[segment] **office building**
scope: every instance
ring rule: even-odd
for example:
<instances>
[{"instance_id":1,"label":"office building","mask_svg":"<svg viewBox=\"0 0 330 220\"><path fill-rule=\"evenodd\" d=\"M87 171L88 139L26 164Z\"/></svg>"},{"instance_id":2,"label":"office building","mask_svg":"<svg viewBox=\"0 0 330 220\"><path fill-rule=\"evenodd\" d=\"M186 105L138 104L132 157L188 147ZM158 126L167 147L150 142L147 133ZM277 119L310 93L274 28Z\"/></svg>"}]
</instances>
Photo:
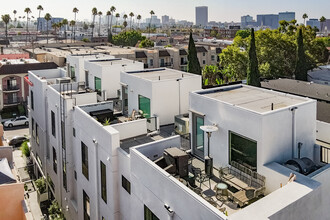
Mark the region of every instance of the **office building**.
<instances>
[{"instance_id":1,"label":"office building","mask_svg":"<svg viewBox=\"0 0 330 220\"><path fill-rule=\"evenodd\" d=\"M288 22L289 22L295 19L295 12L280 12L278 16L279 16L278 20L280 21L284 20Z\"/></svg>"},{"instance_id":2,"label":"office building","mask_svg":"<svg viewBox=\"0 0 330 220\"><path fill-rule=\"evenodd\" d=\"M320 23L319 19L308 19L310 20L306 21L306 25L308 25L312 27L313 29L315 27L319 29L320 31Z\"/></svg>"},{"instance_id":3,"label":"office building","mask_svg":"<svg viewBox=\"0 0 330 220\"><path fill-rule=\"evenodd\" d=\"M279 15L273 14L264 14L262 15L257 15L257 26L265 28L275 29L278 28L279 24Z\"/></svg>"},{"instance_id":4,"label":"office building","mask_svg":"<svg viewBox=\"0 0 330 220\"><path fill-rule=\"evenodd\" d=\"M40 17L42 18L37 18L38 28L39 31L47 31L47 26L49 31L50 30L54 29L52 27L53 22L54 23L58 23L62 21L64 19L62 18L51 17L51 18L52 19L47 22L45 19L46 18ZM48 26L47 25L48 22Z\"/></svg>"},{"instance_id":5,"label":"office building","mask_svg":"<svg viewBox=\"0 0 330 220\"><path fill-rule=\"evenodd\" d=\"M241 24L242 28L245 28L249 26L255 26L256 24L256 23L253 18L252 16L248 15L244 16L241 16Z\"/></svg>"},{"instance_id":6,"label":"office building","mask_svg":"<svg viewBox=\"0 0 330 220\"><path fill-rule=\"evenodd\" d=\"M162 25L168 25L170 21L168 20L170 20L169 17L170 16L165 15L163 16L162 17Z\"/></svg>"},{"instance_id":7,"label":"office building","mask_svg":"<svg viewBox=\"0 0 330 220\"><path fill-rule=\"evenodd\" d=\"M198 26L205 27L208 23L208 7L206 6L198 6L200 7L196 7L195 10L196 26Z\"/></svg>"}]
</instances>

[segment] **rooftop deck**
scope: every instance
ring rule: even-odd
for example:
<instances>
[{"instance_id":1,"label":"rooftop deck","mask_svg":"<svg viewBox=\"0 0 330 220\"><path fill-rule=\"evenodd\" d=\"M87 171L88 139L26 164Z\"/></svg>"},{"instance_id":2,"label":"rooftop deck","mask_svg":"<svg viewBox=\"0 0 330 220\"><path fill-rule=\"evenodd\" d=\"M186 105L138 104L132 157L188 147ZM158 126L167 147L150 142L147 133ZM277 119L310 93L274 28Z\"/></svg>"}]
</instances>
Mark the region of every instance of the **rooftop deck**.
<instances>
[{"instance_id":1,"label":"rooftop deck","mask_svg":"<svg viewBox=\"0 0 330 220\"><path fill-rule=\"evenodd\" d=\"M237 86L226 87L198 92L198 94L237 106L253 111L260 113L264 113L283 108L306 102L308 100L305 98L299 97L287 94L282 94L275 92L252 87L250 86L237 85Z\"/></svg>"},{"instance_id":2,"label":"rooftop deck","mask_svg":"<svg viewBox=\"0 0 330 220\"><path fill-rule=\"evenodd\" d=\"M152 81L166 80L170 80L172 79L176 80L177 79L181 79L185 77L189 77L196 76L195 74L188 73L171 69L162 68L160 69L153 69L149 70L137 71L127 72L128 74L133 75L139 78Z\"/></svg>"}]
</instances>

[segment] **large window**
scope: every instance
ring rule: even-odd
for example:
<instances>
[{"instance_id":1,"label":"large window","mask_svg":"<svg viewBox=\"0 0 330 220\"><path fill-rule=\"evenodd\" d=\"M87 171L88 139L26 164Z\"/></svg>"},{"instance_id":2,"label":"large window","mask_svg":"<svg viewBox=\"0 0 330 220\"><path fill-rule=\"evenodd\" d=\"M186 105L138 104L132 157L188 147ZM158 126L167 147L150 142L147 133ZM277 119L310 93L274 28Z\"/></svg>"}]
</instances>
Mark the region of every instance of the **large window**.
<instances>
[{"instance_id":1,"label":"large window","mask_svg":"<svg viewBox=\"0 0 330 220\"><path fill-rule=\"evenodd\" d=\"M199 128L204 125L204 117L200 115L193 113L193 151L195 155L201 158L204 158L204 131Z\"/></svg>"},{"instance_id":2,"label":"large window","mask_svg":"<svg viewBox=\"0 0 330 220\"><path fill-rule=\"evenodd\" d=\"M90 220L90 199L89 197L83 189L83 202L84 216L84 220Z\"/></svg>"},{"instance_id":3,"label":"large window","mask_svg":"<svg viewBox=\"0 0 330 220\"><path fill-rule=\"evenodd\" d=\"M242 136L238 134L231 132L229 132L230 150L230 164L233 160L234 161L242 165L247 167L252 170L256 171L257 167L257 142L248 138Z\"/></svg>"},{"instance_id":4,"label":"large window","mask_svg":"<svg viewBox=\"0 0 330 220\"><path fill-rule=\"evenodd\" d=\"M122 186L130 195L131 193L131 186L129 181L122 175Z\"/></svg>"},{"instance_id":5,"label":"large window","mask_svg":"<svg viewBox=\"0 0 330 220\"><path fill-rule=\"evenodd\" d=\"M88 179L89 179L88 164L88 147L82 142L81 141L81 145L82 161L82 172L84 176Z\"/></svg>"},{"instance_id":6,"label":"large window","mask_svg":"<svg viewBox=\"0 0 330 220\"><path fill-rule=\"evenodd\" d=\"M101 79L97 77L94 77L94 81L95 91L97 91L100 95L101 91Z\"/></svg>"},{"instance_id":7,"label":"large window","mask_svg":"<svg viewBox=\"0 0 330 220\"><path fill-rule=\"evenodd\" d=\"M52 110L51 112L51 128L52 134L55 138L56 137L55 122L55 114Z\"/></svg>"},{"instance_id":8,"label":"large window","mask_svg":"<svg viewBox=\"0 0 330 220\"><path fill-rule=\"evenodd\" d=\"M72 66L70 66L71 72L71 79L75 80L75 68Z\"/></svg>"},{"instance_id":9,"label":"large window","mask_svg":"<svg viewBox=\"0 0 330 220\"><path fill-rule=\"evenodd\" d=\"M103 199L106 204L107 202L107 193L106 172L106 165L101 161L100 160L100 164L101 178L101 193L102 199Z\"/></svg>"},{"instance_id":10,"label":"large window","mask_svg":"<svg viewBox=\"0 0 330 220\"><path fill-rule=\"evenodd\" d=\"M144 207L144 220L159 220L159 219L145 204Z\"/></svg>"},{"instance_id":11,"label":"large window","mask_svg":"<svg viewBox=\"0 0 330 220\"><path fill-rule=\"evenodd\" d=\"M31 89L30 93L30 97L31 103L30 102L31 106L31 109L34 110L34 99L33 92Z\"/></svg>"},{"instance_id":12,"label":"large window","mask_svg":"<svg viewBox=\"0 0 330 220\"><path fill-rule=\"evenodd\" d=\"M56 174L57 172L57 159L56 150L53 146L52 150L53 148L53 169Z\"/></svg>"},{"instance_id":13,"label":"large window","mask_svg":"<svg viewBox=\"0 0 330 220\"><path fill-rule=\"evenodd\" d=\"M149 118L150 116L150 99L141 95L138 96L139 102L139 111L140 109L143 113L143 115L145 118Z\"/></svg>"}]
</instances>

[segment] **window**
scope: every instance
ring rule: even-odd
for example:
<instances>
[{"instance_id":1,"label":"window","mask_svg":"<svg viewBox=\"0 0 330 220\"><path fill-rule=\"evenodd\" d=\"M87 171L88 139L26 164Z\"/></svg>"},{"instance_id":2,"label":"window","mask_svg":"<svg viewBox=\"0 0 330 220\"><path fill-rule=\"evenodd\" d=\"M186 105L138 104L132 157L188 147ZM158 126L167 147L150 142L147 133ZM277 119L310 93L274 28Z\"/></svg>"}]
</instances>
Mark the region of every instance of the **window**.
<instances>
[{"instance_id":1,"label":"window","mask_svg":"<svg viewBox=\"0 0 330 220\"><path fill-rule=\"evenodd\" d=\"M211 57L212 62L213 61L215 60L215 56L213 54Z\"/></svg>"},{"instance_id":2,"label":"window","mask_svg":"<svg viewBox=\"0 0 330 220\"><path fill-rule=\"evenodd\" d=\"M89 71L85 71L85 84L87 89L89 86L89 76L88 78Z\"/></svg>"},{"instance_id":3,"label":"window","mask_svg":"<svg viewBox=\"0 0 330 220\"><path fill-rule=\"evenodd\" d=\"M145 204L144 207L144 220L159 220L159 219Z\"/></svg>"},{"instance_id":4,"label":"window","mask_svg":"<svg viewBox=\"0 0 330 220\"><path fill-rule=\"evenodd\" d=\"M97 77L94 77L95 89L100 96L101 93L101 79Z\"/></svg>"},{"instance_id":5,"label":"window","mask_svg":"<svg viewBox=\"0 0 330 220\"><path fill-rule=\"evenodd\" d=\"M203 54L204 57L206 55L204 51Z\"/></svg>"},{"instance_id":6,"label":"window","mask_svg":"<svg viewBox=\"0 0 330 220\"><path fill-rule=\"evenodd\" d=\"M207 61L203 60L203 64L206 64L206 62Z\"/></svg>"},{"instance_id":7,"label":"window","mask_svg":"<svg viewBox=\"0 0 330 220\"><path fill-rule=\"evenodd\" d=\"M74 81L75 77L75 70L74 66L72 66L70 67L71 71L71 79L73 79Z\"/></svg>"},{"instance_id":8,"label":"window","mask_svg":"<svg viewBox=\"0 0 330 220\"><path fill-rule=\"evenodd\" d=\"M84 216L84 220L90 220L90 199L89 197L83 189L83 202Z\"/></svg>"},{"instance_id":9,"label":"window","mask_svg":"<svg viewBox=\"0 0 330 220\"><path fill-rule=\"evenodd\" d=\"M139 102L139 111L140 109L143 113L143 115L145 118L149 118L150 116L150 99L141 95L138 96Z\"/></svg>"},{"instance_id":10,"label":"window","mask_svg":"<svg viewBox=\"0 0 330 220\"><path fill-rule=\"evenodd\" d=\"M56 174L57 174L57 159L56 150L53 146L52 150L53 148L53 169Z\"/></svg>"},{"instance_id":11,"label":"window","mask_svg":"<svg viewBox=\"0 0 330 220\"><path fill-rule=\"evenodd\" d=\"M55 124L55 114L52 110L51 112L51 128L52 134L55 138L56 137Z\"/></svg>"},{"instance_id":12,"label":"window","mask_svg":"<svg viewBox=\"0 0 330 220\"><path fill-rule=\"evenodd\" d=\"M102 199L103 199L106 204L107 202L107 196L106 179L106 165L101 161L100 160L100 164L101 178L101 193Z\"/></svg>"},{"instance_id":13,"label":"window","mask_svg":"<svg viewBox=\"0 0 330 220\"><path fill-rule=\"evenodd\" d=\"M153 66L153 59L151 59L149 60L150 66Z\"/></svg>"},{"instance_id":14,"label":"window","mask_svg":"<svg viewBox=\"0 0 330 220\"><path fill-rule=\"evenodd\" d=\"M32 117L32 126L31 124L32 132L32 136L35 137L35 129L34 124L34 120Z\"/></svg>"},{"instance_id":15,"label":"window","mask_svg":"<svg viewBox=\"0 0 330 220\"><path fill-rule=\"evenodd\" d=\"M88 147L82 142L81 143L82 160L82 171L83 175L87 178L87 180L89 179L88 164Z\"/></svg>"},{"instance_id":16,"label":"window","mask_svg":"<svg viewBox=\"0 0 330 220\"><path fill-rule=\"evenodd\" d=\"M234 161L244 166L245 166L254 171L256 171L257 167L257 142L248 138L242 136L238 134L234 133L230 131L229 134L230 150L229 154L230 158L229 157L230 164L233 160Z\"/></svg>"},{"instance_id":17,"label":"window","mask_svg":"<svg viewBox=\"0 0 330 220\"><path fill-rule=\"evenodd\" d=\"M193 118L193 153L197 156L201 158L204 158L204 131L199 128L204 125L204 117L200 115L193 113L192 120Z\"/></svg>"},{"instance_id":18,"label":"window","mask_svg":"<svg viewBox=\"0 0 330 220\"><path fill-rule=\"evenodd\" d=\"M130 195L131 193L131 185L129 181L122 175L122 186Z\"/></svg>"},{"instance_id":19,"label":"window","mask_svg":"<svg viewBox=\"0 0 330 220\"><path fill-rule=\"evenodd\" d=\"M34 110L34 99L33 92L31 89L30 93L31 107L32 110Z\"/></svg>"},{"instance_id":20,"label":"window","mask_svg":"<svg viewBox=\"0 0 330 220\"><path fill-rule=\"evenodd\" d=\"M74 127L73 130L73 137L76 137L76 132Z\"/></svg>"},{"instance_id":21,"label":"window","mask_svg":"<svg viewBox=\"0 0 330 220\"><path fill-rule=\"evenodd\" d=\"M74 177L76 181L77 179L77 173L75 169L74 171Z\"/></svg>"},{"instance_id":22,"label":"window","mask_svg":"<svg viewBox=\"0 0 330 220\"><path fill-rule=\"evenodd\" d=\"M36 142L39 146L39 141L38 128L38 124L36 123L35 131L36 135Z\"/></svg>"},{"instance_id":23,"label":"window","mask_svg":"<svg viewBox=\"0 0 330 220\"><path fill-rule=\"evenodd\" d=\"M171 59L171 63L173 66L174 61L172 57Z\"/></svg>"}]
</instances>

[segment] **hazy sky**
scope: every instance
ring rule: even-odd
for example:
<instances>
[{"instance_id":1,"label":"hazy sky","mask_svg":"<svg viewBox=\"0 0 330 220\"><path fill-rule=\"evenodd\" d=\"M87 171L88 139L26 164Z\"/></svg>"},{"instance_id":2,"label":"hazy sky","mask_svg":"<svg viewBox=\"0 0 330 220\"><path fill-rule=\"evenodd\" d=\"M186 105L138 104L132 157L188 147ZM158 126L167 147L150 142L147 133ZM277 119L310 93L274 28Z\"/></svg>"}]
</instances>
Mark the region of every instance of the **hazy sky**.
<instances>
[{"instance_id":1,"label":"hazy sky","mask_svg":"<svg viewBox=\"0 0 330 220\"><path fill-rule=\"evenodd\" d=\"M104 13L113 5L117 8L116 13L130 13L131 11L136 15L141 14L143 19L150 16L148 11L153 10L159 18L165 14L176 19L184 20L195 21L195 6L208 6L209 10L209 21L240 21L240 16L248 14L256 18L256 14L277 13L281 11L295 11L298 22L302 22L301 14L307 13L310 18L319 18L323 16L330 19L330 0L272 0L182 0L119 0L115 0L111 1L107 0L6 0L1 0L7 2L0 5L0 15L10 13L12 18L14 9L18 11L17 16L24 16L24 8L30 7L32 11L32 15L38 17L37 5L41 4L45 10L41 14L49 13L54 17L64 17L70 20L73 19L72 7L76 7L80 10L77 16L78 20L91 19L91 8L96 7Z\"/></svg>"}]
</instances>

